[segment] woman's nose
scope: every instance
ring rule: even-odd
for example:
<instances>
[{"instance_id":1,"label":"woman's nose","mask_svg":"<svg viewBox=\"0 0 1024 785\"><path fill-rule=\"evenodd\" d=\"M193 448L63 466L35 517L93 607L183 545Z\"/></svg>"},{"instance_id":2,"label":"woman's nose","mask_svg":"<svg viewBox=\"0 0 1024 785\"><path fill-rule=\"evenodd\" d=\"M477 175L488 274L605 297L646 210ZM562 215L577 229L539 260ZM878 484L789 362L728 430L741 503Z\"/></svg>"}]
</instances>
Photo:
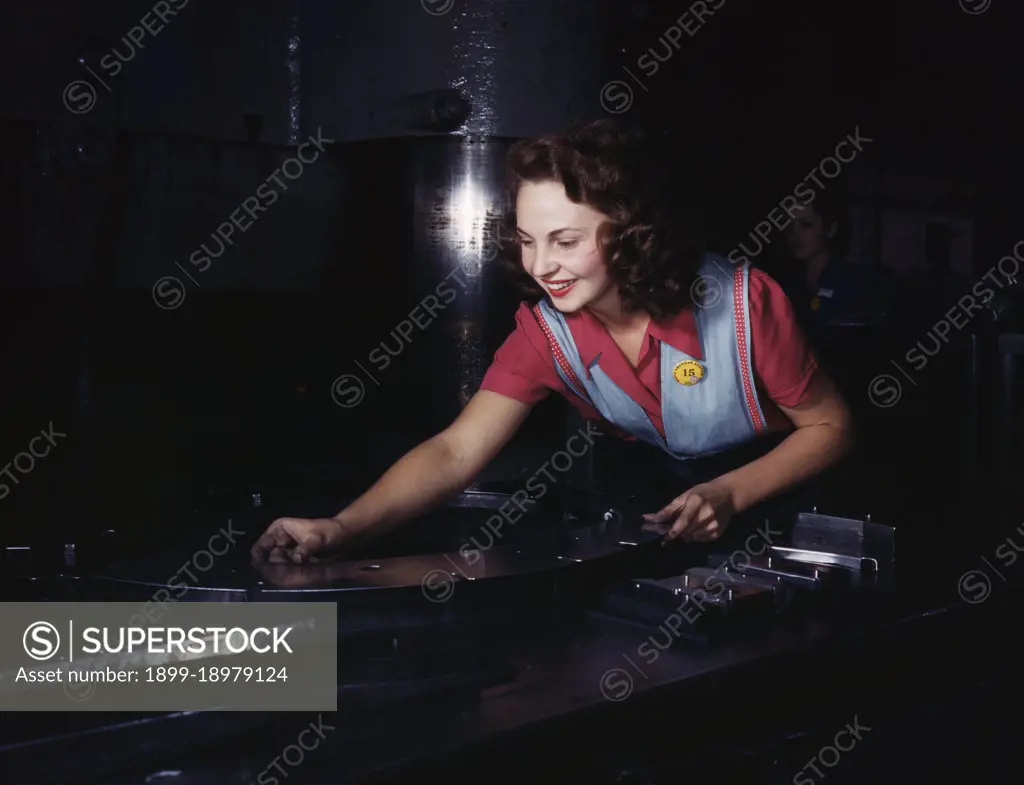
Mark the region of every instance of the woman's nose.
<instances>
[{"instance_id":1,"label":"woman's nose","mask_svg":"<svg viewBox=\"0 0 1024 785\"><path fill-rule=\"evenodd\" d=\"M534 277L541 278L548 276L555 272L559 268L558 264L546 250L537 250L534 255L530 267L530 272Z\"/></svg>"}]
</instances>

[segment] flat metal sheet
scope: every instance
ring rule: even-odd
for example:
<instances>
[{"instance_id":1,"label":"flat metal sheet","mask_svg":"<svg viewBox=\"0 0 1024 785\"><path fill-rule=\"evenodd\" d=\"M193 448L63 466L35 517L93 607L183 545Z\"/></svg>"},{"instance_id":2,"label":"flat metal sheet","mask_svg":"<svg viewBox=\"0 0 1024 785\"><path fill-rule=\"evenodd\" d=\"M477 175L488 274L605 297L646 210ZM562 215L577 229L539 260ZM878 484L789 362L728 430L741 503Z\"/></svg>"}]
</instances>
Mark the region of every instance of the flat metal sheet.
<instances>
[{"instance_id":1,"label":"flat metal sheet","mask_svg":"<svg viewBox=\"0 0 1024 785\"><path fill-rule=\"evenodd\" d=\"M562 570L577 564L620 554L642 544L654 543L661 538L656 533L643 531L640 525L610 521L587 527L540 534L537 538L515 546L501 546L475 551L464 548L457 551L357 561L335 561L298 565L250 561L246 548L240 547L204 566L195 564L194 553L175 552L110 566L90 576L90 582L146 590L166 589L178 600L179 592L204 593L202 599L213 601L241 601L274 592L313 591L330 593L374 590L421 588L430 578L469 583Z\"/></svg>"},{"instance_id":2,"label":"flat metal sheet","mask_svg":"<svg viewBox=\"0 0 1024 785\"><path fill-rule=\"evenodd\" d=\"M435 581L478 581L525 575L563 568L567 564L555 554L526 551L520 549L495 547L486 551L473 552L474 560L456 552L363 561L340 561L326 564L304 565L273 564L261 565L258 569L263 579L259 588L263 591L273 590L359 591L421 587L433 577Z\"/></svg>"},{"instance_id":3,"label":"flat metal sheet","mask_svg":"<svg viewBox=\"0 0 1024 785\"><path fill-rule=\"evenodd\" d=\"M642 546L654 544L662 540L662 535L656 532L643 530L641 523L635 523L616 521L607 521L588 527L574 529L554 539L550 545L560 557L578 562L583 562Z\"/></svg>"}]
</instances>

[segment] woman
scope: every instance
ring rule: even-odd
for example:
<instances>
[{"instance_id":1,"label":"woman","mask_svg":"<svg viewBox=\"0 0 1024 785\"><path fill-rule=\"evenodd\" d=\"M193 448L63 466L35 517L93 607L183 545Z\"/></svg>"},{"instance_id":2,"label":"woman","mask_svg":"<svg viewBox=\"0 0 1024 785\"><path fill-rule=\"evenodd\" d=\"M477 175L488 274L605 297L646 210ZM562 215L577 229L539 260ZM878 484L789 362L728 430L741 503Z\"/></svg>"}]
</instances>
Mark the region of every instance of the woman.
<instances>
[{"instance_id":1,"label":"woman","mask_svg":"<svg viewBox=\"0 0 1024 785\"><path fill-rule=\"evenodd\" d=\"M586 417L610 423L616 431L656 446L689 482L680 482L670 503L644 517L665 530L667 540L716 540L734 517L818 474L845 454L851 439L849 411L809 351L781 288L764 274L711 255L680 253L671 222L660 220L644 191L645 178L626 140L602 121L563 136L519 142L510 151L508 165L515 266L540 302L520 306L514 331L499 349L478 393L447 429L410 451L349 507L330 519L278 519L253 547L255 557L302 562L377 536L462 492L511 438L536 404L553 390L567 397ZM769 433L786 437L762 456L693 485L689 466L729 465L720 457L740 454Z\"/></svg>"},{"instance_id":2,"label":"woman","mask_svg":"<svg viewBox=\"0 0 1024 785\"><path fill-rule=\"evenodd\" d=\"M810 325L871 322L879 321L886 312L892 289L885 277L869 266L849 264L842 259L844 244L844 212L840 204L826 193L822 193L812 202L795 211L786 232L787 245L792 257L779 277L802 322Z\"/></svg>"}]
</instances>

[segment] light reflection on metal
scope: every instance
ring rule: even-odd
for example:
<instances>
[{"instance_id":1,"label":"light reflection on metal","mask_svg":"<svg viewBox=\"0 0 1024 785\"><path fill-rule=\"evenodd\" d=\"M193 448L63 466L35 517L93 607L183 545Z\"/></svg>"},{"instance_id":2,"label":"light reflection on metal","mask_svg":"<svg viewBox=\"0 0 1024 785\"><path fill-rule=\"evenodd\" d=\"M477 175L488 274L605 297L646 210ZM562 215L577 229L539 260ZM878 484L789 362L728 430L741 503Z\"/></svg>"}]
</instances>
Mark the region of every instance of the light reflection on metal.
<instances>
[{"instance_id":1,"label":"light reflection on metal","mask_svg":"<svg viewBox=\"0 0 1024 785\"><path fill-rule=\"evenodd\" d=\"M509 145L508 140L487 140L470 137L452 136L408 144L414 226L412 255L414 279L420 292L432 292L442 282L451 287L452 294L443 296L436 329L445 336L439 347L440 354L434 364L430 385L437 400L438 425L451 421L478 390L493 357L494 323L506 315L495 313L495 307L505 307L500 289L506 281L492 270L495 263L495 231L504 192L504 161Z\"/></svg>"},{"instance_id":2,"label":"light reflection on metal","mask_svg":"<svg viewBox=\"0 0 1024 785\"><path fill-rule=\"evenodd\" d=\"M454 193L449 206L449 211L457 238L465 243L476 238L479 243L488 202L481 190L476 186L471 178L466 178Z\"/></svg>"},{"instance_id":3,"label":"light reflection on metal","mask_svg":"<svg viewBox=\"0 0 1024 785\"><path fill-rule=\"evenodd\" d=\"M498 74L497 61L507 48L507 36L503 29L504 15L502 6L507 4L502 0L478 0L471 3L462 3L455 9L452 27L454 34L451 62L452 76L448 85L467 97L472 107L471 115L456 133L464 135L474 134L491 135L498 133L497 99L498 91Z\"/></svg>"},{"instance_id":4,"label":"light reflection on metal","mask_svg":"<svg viewBox=\"0 0 1024 785\"><path fill-rule=\"evenodd\" d=\"M451 306L453 312L448 331L458 357L457 397L460 407L464 407L478 389L492 357L484 340L484 331L487 320L485 282L485 265L493 261L492 242L503 185L501 177L506 145L472 137L451 140L458 152L450 164L448 175L451 184L444 196L443 209L436 216L436 227L442 230L443 243L447 246L448 269L458 273L465 286Z\"/></svg>"},{"instance_id":5,"label":"light reflection on metal","mask_svg":"<svg viewBox=\"0 0 1024 785\"><path fill-rule=\"evenodd\" d=\"M494 211L493 194L489 192L469 175L463 179L461 184L452 193L447 209L449 220L450 241L459 258L458 262L464 273L471 277L480 276L488 240L486 233L489 222L493 220Z\"/></svg>"},{"instance_id":6,"label":"light reflection on metal","mask_svg":"<svg viewBox=\"0 0 1024 785\"><path fill-rule=\"evenodd\" d=\"M469 340L472 335L474 326L472 322L468 320L460 320L453 325L451 332L458 340L462 341Z\"/></svg>"},{"instance_id":7,"label":"light reflection on metal","mask_svg":"<svg viewBox=\"0 0 1024 785\"><path fill-rule=\"evenodd\" d=\"M287 125L288 145L298 145L301 136L302 90L301 61L301 20L298 12L294 11L288 15L288 37L286 43L287 50L288 90ZM299 3L294 1L293 8L297 8Z\"/></svg>"}]
</instances>

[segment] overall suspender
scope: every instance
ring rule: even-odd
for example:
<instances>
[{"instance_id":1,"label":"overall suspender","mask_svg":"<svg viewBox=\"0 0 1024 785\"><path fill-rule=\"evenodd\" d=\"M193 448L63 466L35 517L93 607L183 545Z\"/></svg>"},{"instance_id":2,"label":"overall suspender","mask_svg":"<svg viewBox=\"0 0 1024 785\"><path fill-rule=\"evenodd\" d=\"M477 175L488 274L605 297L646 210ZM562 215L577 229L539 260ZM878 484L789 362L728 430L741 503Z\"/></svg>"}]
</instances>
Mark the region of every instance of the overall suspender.
<instances>
[{"instance_id":1,"label":"overall suspender","mask_svg":"<svg viewBox=\"0 0 1024 785\"><path fill-rule=\"evenodd\" d=\"M532 312L548 343L556 362L569 381L570 389L582 400L589 405L594 406L587 396L583 385L565 356L560 346L551 331L545 319L541 313L539 304L533 306Z\"/></svg>"}]
</instances>

